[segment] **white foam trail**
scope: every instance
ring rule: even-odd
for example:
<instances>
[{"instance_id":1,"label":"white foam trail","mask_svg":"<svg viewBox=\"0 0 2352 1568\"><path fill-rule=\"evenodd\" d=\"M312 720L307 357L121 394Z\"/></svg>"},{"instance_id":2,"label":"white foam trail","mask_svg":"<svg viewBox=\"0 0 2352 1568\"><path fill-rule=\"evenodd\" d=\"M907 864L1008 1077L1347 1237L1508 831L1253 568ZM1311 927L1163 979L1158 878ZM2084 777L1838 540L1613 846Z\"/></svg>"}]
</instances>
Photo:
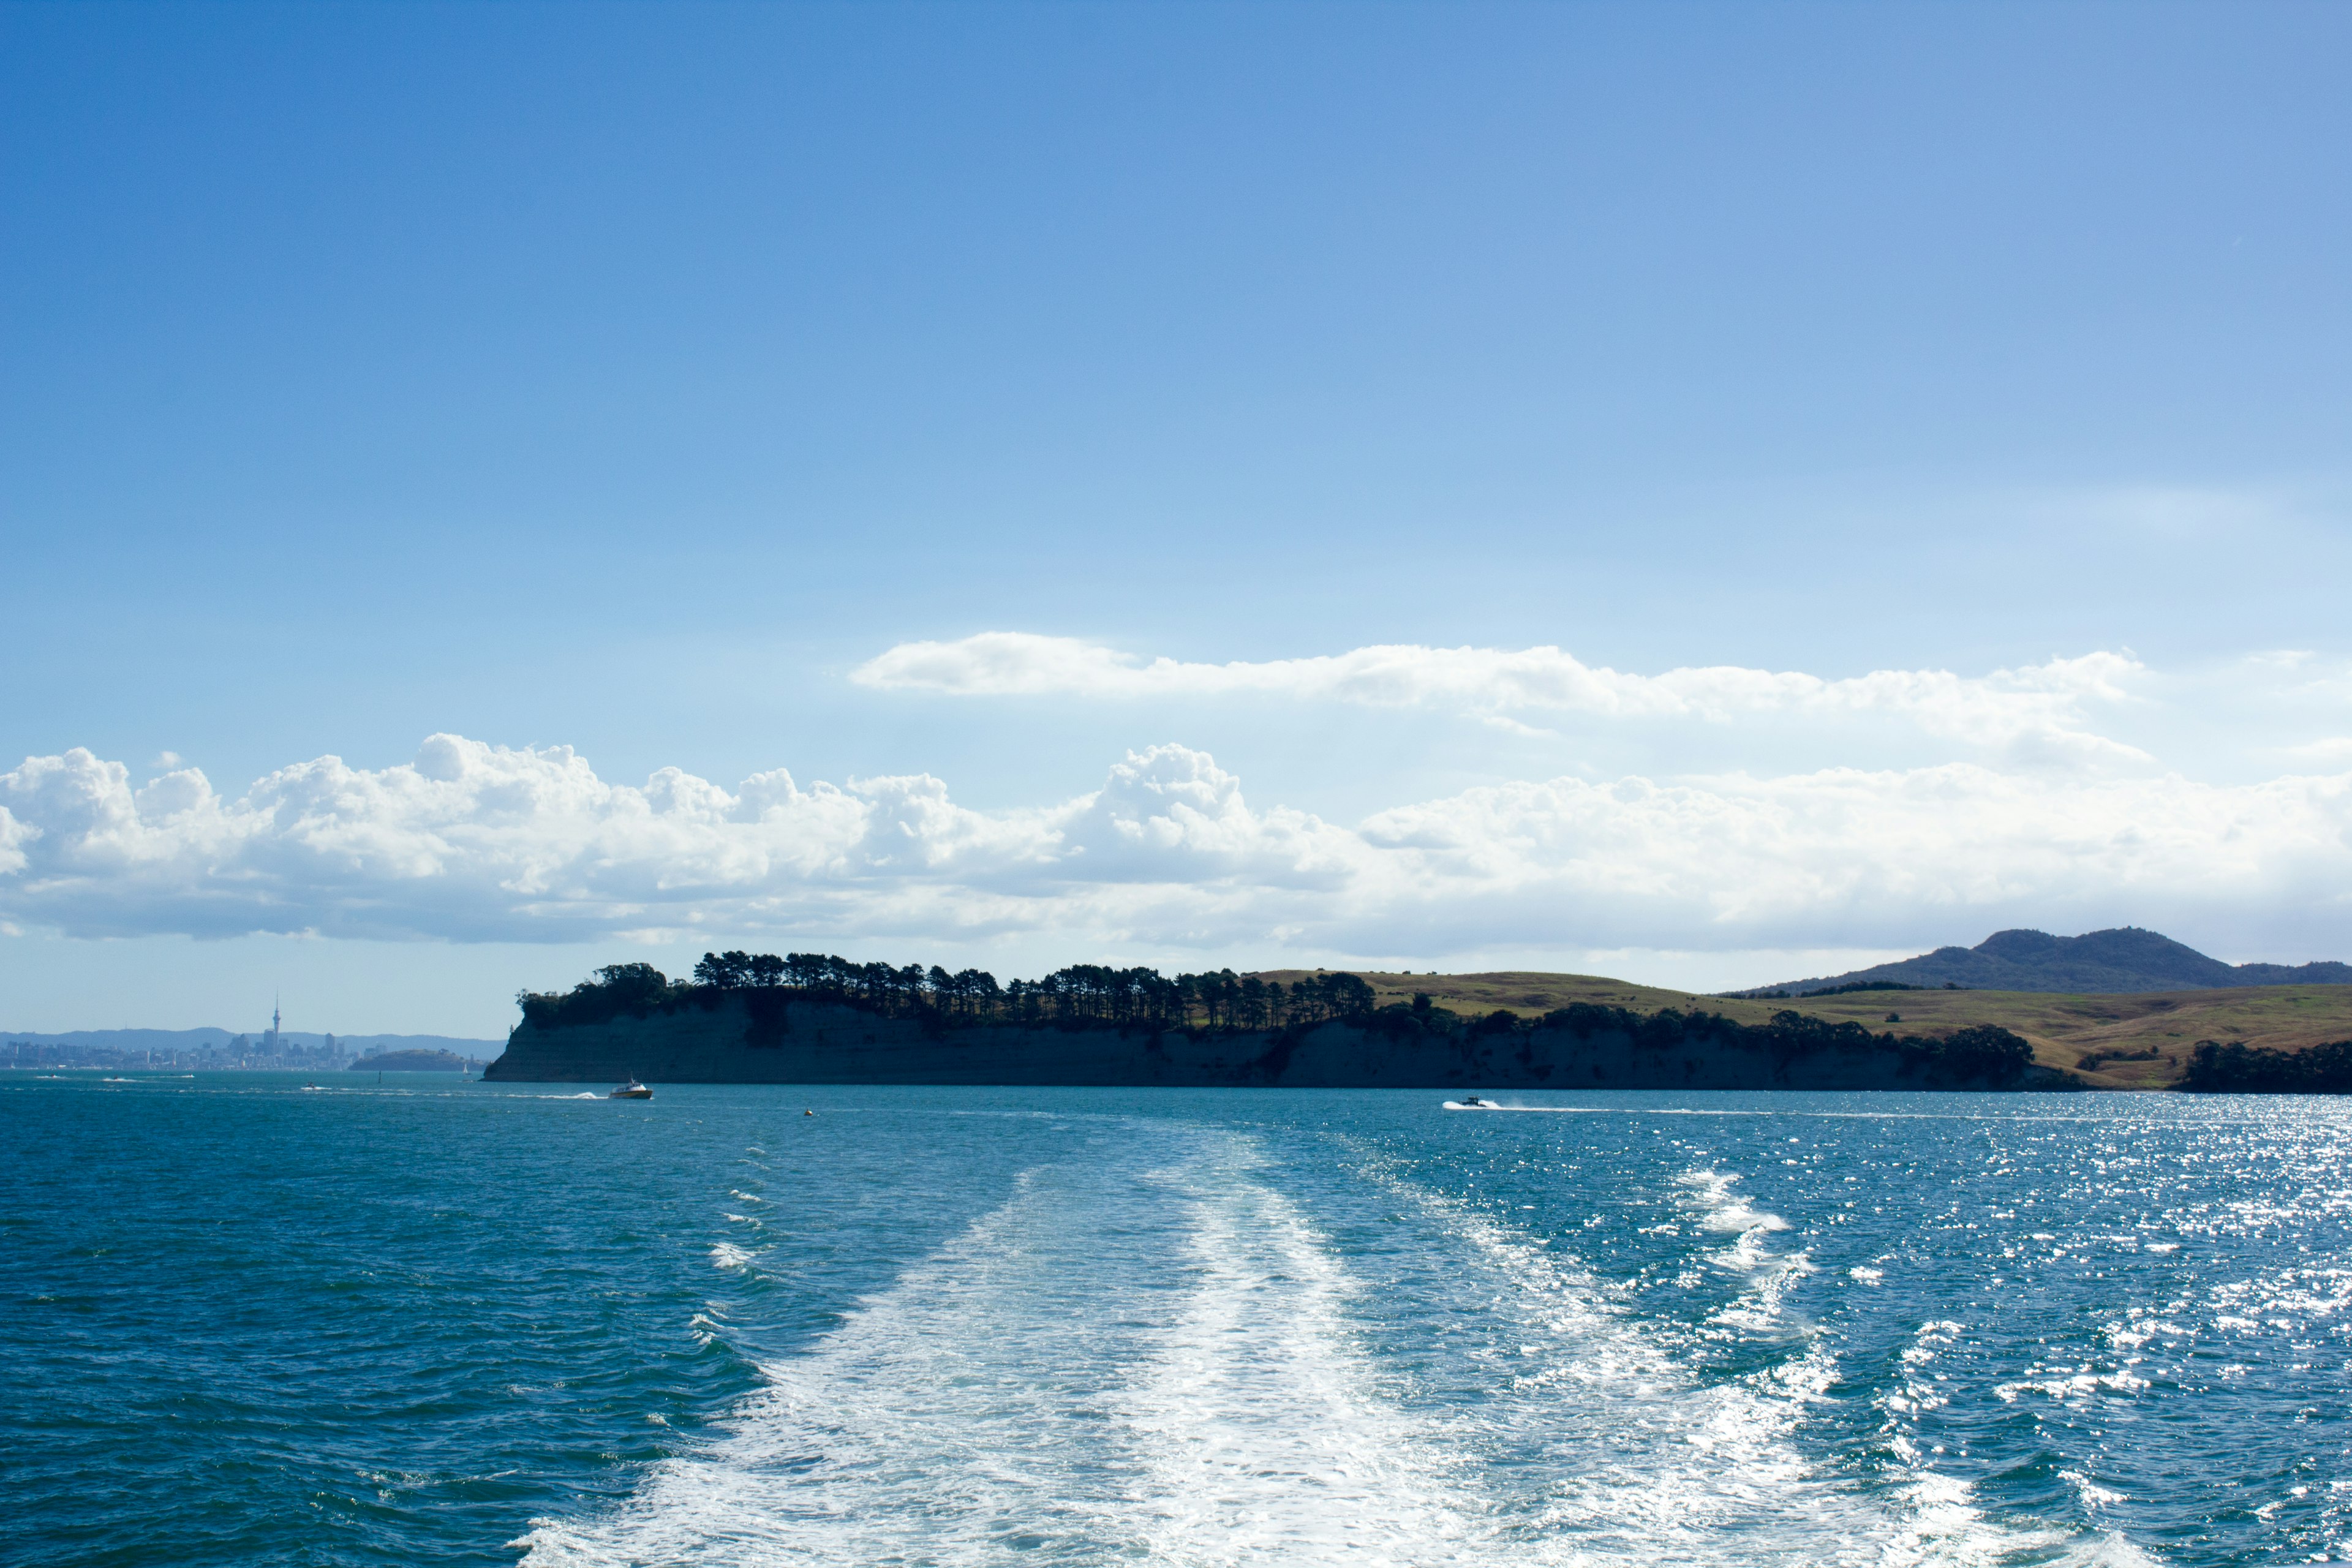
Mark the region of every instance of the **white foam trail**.
<instances>
[{"instance_id":1,"label":"white foam trail","mask_svg":"<svg viewBox=\"0 0 2352 1568\"><path fill-rule=\"evenodd\" d=\"M1686 1171L1675 1181L1685 1205L1696 1210L1696 1222L1701 1229L1736 1234L1731 1246L1711 1255L1710 1262L1748 1279L1739 1296L1712 1315L1709 1322L1760 1334L1788 1331L1785 1297L1798 1278L1813 1270L1806 1252L1779 1253L1765 1246L1766 1236L1790 1228L1780 1215L1755 1207L1737 1190L1740 1176L1710 1169Z\"/></svg>"},{"instance_id":2,"label":"white foam trail","mask_svg":"<svg viewBox=\"0 0 2352 1568\"><path fill-rule=\"evenodd\" d=\"M2118 1534L2111 1534L2095 1541L2075 1543L2054 1561L2064 1568L2158 1568L2158 1561Z\"/></svg>"},{"instance_id":3,"label":"white foam trail","mask_svg":"<svg viewBox=\"0 0 2352 1568\"><path fill-rule=\"evenodd\" d=\"M1675 1179L1675 1185L1685 1191L1690 1203L1699 1210L1700 1223L1708 1229L1749 1234L1788 1229L1787 1222L1779 1215L1754 1208L1735 1190L1741 1178L1736 1173L1726 1173L1711 1169L1687 1171Z\"/></svg>"},{"instance_id":4,"label":"white foam trail","mask_svg":"<svg viewBox=\"0 0 2352 1568\"><path fill-rule=\"evenodd\" d=\"M730 1435L709 1449L658 1466L617 1515L584 1523L541 1521L525 1540L528 1563L973 1563L996 1561L1011 1547L1064 1541L1085 1528L1099 1492L1117 1484L1118 1466L1099 1451L1108 1415L1101 1383L1126 1359L1096 1340L1121 1310L1091 1287L1102 1276L1087 1254L1087 1227L1066 1226L1055 1211L1076 1202L1071 1193L1025 1178L1014 1197L865 1305L808 1355L768 1365L769 1385L730 1421Z\"/></svg>"},{"instance_id":5,"label":"white foam trail","mask_svg":"<svg viewBox=\"0 0 2352 1568\"><path fill-rule=\"evenodd\" d=\"M1030 1171L1006 1202L864 1304L807 1353L773 1363L717 1442L653 1468L630 1501L602 1518L540 1521L522 1542L530 1565L1150 1563L1192 1568L1332 1563L1533 1568L1554 1564L1971 1565L2048 1558L2070 1543L1990 1524L1964 1483L1920 1466L1892 1500L1810 1458L1798 1438L1837 1373L1820 1340L1748 1377L1709 1376L1698 1358L1758 1328L1799 1334L1777 1295L1795 1271L1761 1263L1739 1288L1754 1319L1692 1326L1642 1320L1621 1290L1486 1213L1367 1162L1373 1193L1417 1215L1386 1252L1400 1283L1385 1300L1342 1258L1248 1134L1161 1122L1129 1124L1080 1163ZM1701 1226L1761 1239L1782 1222L1738 1198L1734 1176L1705 1171L1680 1188Z\"/></svg>"},{"instance_id":6,"label":"white foam trail","mask_svg":"<svg viewBox=\"0 0 2352 1568\"><path fill-rule=\"evenodd\" d=\"M1292 1203L1254 1177L1260 1163L1248 1144L1233 1140L1206 1158L1163 1174L1188 1205L1192 1286L1178 1319L1160 1334L1152 1363L1118 1408L1143 1457L1140 1545L1149 1562L1209 1568L1244 1563L1417 1563L1454 1556L1469 1533L1435 1436L1382 1396L1369 1358L1353 1343L1346 1310L1358 1288Z\"/></svg>"},{"instance_id":7,"label":"white foam trail","mask_svg":"<svg viewBox=\"0 0 2352 1568\"><path fill-rule=\"evenodd\" d=\"M1578 1266L1461 1201L1375 1169L1371 1173L1472 1246L1474 1263L1500 1278L1490 1308L1549 1338L1553 1352L1538 1371L1514 1380L1530 1396L1492 1408L1483 1418L1507 1433L1507 1449L1542 1452L1542 1468L1558 1477L1527 1511L1518 1554L1494 1559L1533 1563L1868 1564L1879 1568L1990 1568L2027 1556L2042 1561L2069 1543L2062 1533L2014 1530L1986 1520L1966 1481L1917 1468L1893 1508L1810 1460L1795 1443L1809 1406L1825 1398L1837 1375L1833 1357L1817 1339L1796 1359L1752 1376L1710 1384L1696 1375L1688 1331L1637 1319L1617 1291ZM1736 1177L1693 1172L1678 1184L1719 1229L1744 1223L1749 1236L1786 1224L1732 1195Z\"/></svg>"},{"instance_id":8,"label":"white foam trail","mask_svg":"<svg viewBox=\"0 0 2352 1568\"><path fill-rule=\"evenodd\" d=\"M1831 1518L1829 1491L1787 1441L1806 1399L1816 1396L1832 1372L1825 1352L1770 1378L1698 1386L1669 1341L1643 1330L1596 1279L1465 1204L1400 1183L1400 1190L1444 1219L1503 1289L1493 1303L1552 1347L1538 1369L1514 1379L1519 1397L1488 1415L1516 1447L1538 1448L1553 1480L1537 1500L1522 1528L1528 1561L1720 1563L1730 1551L1742 1562L1875 1562L1861 1520ZM1790 1523L1801 1523L1802 1539L1790 1539Z\"/></svg>"},{"instance_id":9,"label":"white foam trail","mask_svg":"<svg viewBox=\"0 0 2352 1568\"><path fill-rule=\"evenodd\" d=\"M1134 1162L1127 1170L1032 1173L1014 1197L866 1304L811 1354L766 1367L772 1387L749 1402L711 1450L658 1466L628 1505L601 1521L541 1521L526 1539L529 1563L993 1563L1018 1549L1031 1561L1200 1564L1437 1562L1466 1533L1433 1436L1385 1400L1345 1321L1354 1286L1295 1205L1261 1181L1246 1139L1190 1133L1170 1159Z\"/></svg>"}]
</instances>

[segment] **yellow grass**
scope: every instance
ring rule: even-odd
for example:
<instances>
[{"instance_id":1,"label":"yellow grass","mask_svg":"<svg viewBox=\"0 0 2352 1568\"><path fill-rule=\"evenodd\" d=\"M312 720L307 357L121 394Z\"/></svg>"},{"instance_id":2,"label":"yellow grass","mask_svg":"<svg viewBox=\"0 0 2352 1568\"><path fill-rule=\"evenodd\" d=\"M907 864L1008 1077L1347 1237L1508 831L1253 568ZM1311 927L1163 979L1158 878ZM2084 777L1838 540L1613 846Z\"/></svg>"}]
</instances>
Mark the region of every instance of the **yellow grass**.
<instances>
[{"instance_id":1,"label":"yellow grass","mask_svg":"<svg viewBox=\"0 0 2352 1568\"><path fill-rule=\"evenodd\" d=\"M2352 1037L2352 985L2271 986L2151 994L2076 994L1976 991L1862 992L1827 997L1752 1001L1714 998L1696 993L1644 986L1605 977L1528 972L1418 975L1353 971L1373 986L1382 1005L1425 991L1437 1005L1468 1016L1505 1009L1530 1016L1576 1001L1643 1010L1698 1007L1747 1023L1760 1023L1784 1009L1836 1021L1856 1020L1874 1029L1936 1037L1983 1023L2007 1027L2032 1043L2037 1061L2074 1072L2089 1086L2125 1089L2160 1089L2179 1078L2196 1042L2210 1039L2289 1050ZM2154 1059L2101 1060L2086 1070L2080 1064L2084 1055L2151 1051ZM1262 976L1288 984L1313 971L1275 971Z\"/></svg>"}]
</instances>

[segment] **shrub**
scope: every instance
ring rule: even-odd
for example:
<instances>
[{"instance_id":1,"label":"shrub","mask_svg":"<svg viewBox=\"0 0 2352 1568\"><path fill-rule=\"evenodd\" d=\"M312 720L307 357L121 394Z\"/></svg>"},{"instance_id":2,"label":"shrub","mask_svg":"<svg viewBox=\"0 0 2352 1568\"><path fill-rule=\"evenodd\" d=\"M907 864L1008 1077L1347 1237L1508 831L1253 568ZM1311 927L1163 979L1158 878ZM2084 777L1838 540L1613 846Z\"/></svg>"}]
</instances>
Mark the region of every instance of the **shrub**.
<instances>
[{"instance_id":1,"label":"shrub","mask_svg":"<svg viewBox=\"0 0 2352 1568\"><path fill-rule=\"evenodd\" d=\"M2295 1052L2207 1041L2198 1043L2179 1087L2192 1092L2271 1093L2352 1093L2352 1040L2326 1043Z\"/></svg>"}]
</instances>

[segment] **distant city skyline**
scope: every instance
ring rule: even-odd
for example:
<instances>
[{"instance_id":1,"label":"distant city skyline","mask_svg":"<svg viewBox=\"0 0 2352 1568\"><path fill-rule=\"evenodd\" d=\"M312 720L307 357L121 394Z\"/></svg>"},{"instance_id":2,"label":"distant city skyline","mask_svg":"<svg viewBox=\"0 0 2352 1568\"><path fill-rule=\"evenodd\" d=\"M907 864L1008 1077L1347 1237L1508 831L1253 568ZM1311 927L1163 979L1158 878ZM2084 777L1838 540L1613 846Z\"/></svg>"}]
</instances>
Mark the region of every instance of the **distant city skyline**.
<instances>
[{"instance_id":1,"label":"distant city skyline","mask_svg":"<svg viewBox=\"0 0 2352 1568\"><path fill-rule=\"evenodd\" d=\"M501 1040L425 1035L342 1036L298 1032L234 1032L215 1026L173 1030L153 1028L69 1031L0 1030L0 1068L132 1068L153 1069L239 1070L342 1069L364 1053L402 1049L445 1049L477 1061L493 1058L501 1047Z\"/></svg>"},{"instance_id":2,"label":"distant city skyline","mask_svg":"<svg viewBox=\"0 0 2352 1568\"><path fill-rule=\"evenodd\" d=\"M295 1015L372 1030L495 1038L514 998L626 959L684 973L706 949L803 950L1034 975L1064 963L1577 970L1707 991L1857 968L2014 927L2149 926L2230 962L2352 959L2352 212L2326 198L2352 125L2341 7L1205 6L338 9L13 7L0 13L0 1023L50 1029L213 1024L280 987Z\"/></svg>"}]
</instances>

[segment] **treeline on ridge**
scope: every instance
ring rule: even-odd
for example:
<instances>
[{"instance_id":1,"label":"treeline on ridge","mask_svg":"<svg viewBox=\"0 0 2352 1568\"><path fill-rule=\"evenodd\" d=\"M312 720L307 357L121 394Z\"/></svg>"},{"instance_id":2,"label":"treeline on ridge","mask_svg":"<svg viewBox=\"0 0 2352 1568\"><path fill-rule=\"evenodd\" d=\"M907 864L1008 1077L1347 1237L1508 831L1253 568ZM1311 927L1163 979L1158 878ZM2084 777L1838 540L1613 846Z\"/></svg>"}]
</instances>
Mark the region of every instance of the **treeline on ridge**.
<instances>
[{"instance_id":1,"label":"treeline on ridge","mask_svg":"<svg viewBox=\"0 0 2352 1568\"><path fill-rule=\"evenodd\" d=\"M1830 1051L1861 1055L1892 1051L1934 1081L2021 1082L2032 1062L2030 1042L1996 1025L1968 1027L1941 1037L1874 1033L1861 1024L1780 1010L1765 1025L1750 1025L1702 1009L1643 1014L1615 1005L1574 1003L1531 1019L1503 1009L1470 1019L1434 1005L1427 994L1381 1006L1371 984L1345 972L1319 973L1288 984L1226 971L1168 977L1152 969L1075 964L1035 981L1000 983L984 971L855 963L827 954L755 955L706 953L690 980L674 981L644 963L607 966L567 993L520 993L526 1022L551 1029L718 1004L740 993L761 1013L788 999L834 1003L937 1028L998 1026L1159 1031L1270 1031L1296 1036L1324 1023L1340 1021L1394 1040L1437 1036L1473 1041L1558 1029L1580 1038L1622 1033L1642 1050L1707 1044L1769 1055L1780 1062Z\"/></svg>"},{"instance_id":2,"label":"treeline on ridge","mask_svg":"<svg viewBox=\"0 0 2352 1568\"><path fill-rule=\"evenodd\" d=\"M1168 977L1152 969L1075 964L1035 981L1013 980L1002 985L985 971L854 962L821 954L757 955L739 952L704 954L690 980L673 982L651 964L608 965L568 993L520 993L517 998L526 1020L546 1028L600 1022L625 1014L638 1016L739 992L794 994L808 1000L838 1003L881 1015L961 1026L997 1024L1034 1026L1260 1030L1367 1015L1376 1001L1371 986L1353 973L1330 973L1304 977L1290 985L1226 971Z\"/></svg>"},{"instance_id":3,"label":"treeline on ridge","mask_svg":"<svg viewBox=\"0 0 2352 1568\"><path fill-rule=\"evenodd\" d=\"M1937 989L1933 987L1898 982L1880 980L1843 984L1793 992L1786 988L1737 992L1723 994L1744 999L1758 1000L1825 997L1871 992L1905 992ZM1963 990L1957 983L1946 982L1940 989L1950 991Z\"/></svg>"}]
</instances>

